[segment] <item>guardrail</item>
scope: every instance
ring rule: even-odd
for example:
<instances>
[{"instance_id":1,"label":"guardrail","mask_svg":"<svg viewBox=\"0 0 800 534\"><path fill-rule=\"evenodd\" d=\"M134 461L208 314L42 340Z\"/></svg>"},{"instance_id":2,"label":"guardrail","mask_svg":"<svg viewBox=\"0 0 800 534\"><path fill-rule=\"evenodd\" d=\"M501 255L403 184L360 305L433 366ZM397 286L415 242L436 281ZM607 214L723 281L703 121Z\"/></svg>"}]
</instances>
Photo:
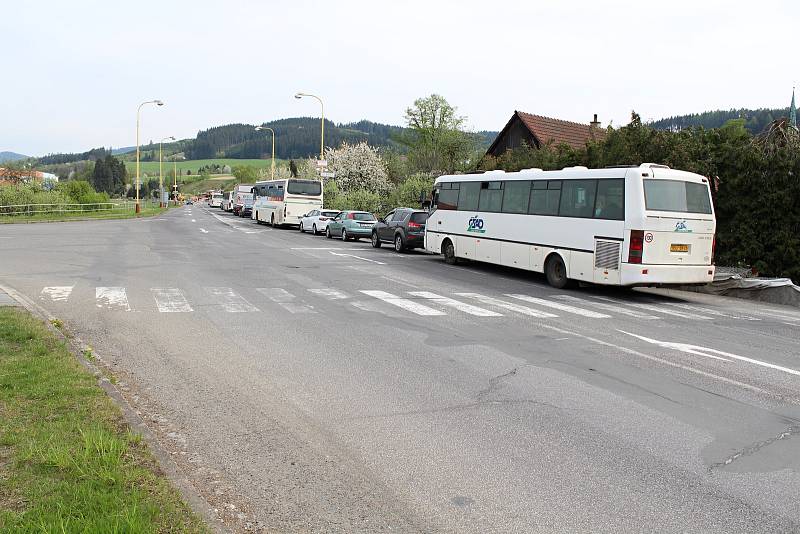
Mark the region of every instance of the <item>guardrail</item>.
<instances>
[{"instance_id":1,"label":"guardrail","mask_svg":"<svg viewBox=\"0 0 800 534\"><path fill-rule=\"evenodd\" d=\"M30 204L8 205L0 205L0 216L20 216L33 215L45 213L68 213L91 212L132 211L136 202L127 201L122 202L78 203L48 204ZM146 202L142 202L143 206L148 204Z\"/></svg>"}]
</instances>

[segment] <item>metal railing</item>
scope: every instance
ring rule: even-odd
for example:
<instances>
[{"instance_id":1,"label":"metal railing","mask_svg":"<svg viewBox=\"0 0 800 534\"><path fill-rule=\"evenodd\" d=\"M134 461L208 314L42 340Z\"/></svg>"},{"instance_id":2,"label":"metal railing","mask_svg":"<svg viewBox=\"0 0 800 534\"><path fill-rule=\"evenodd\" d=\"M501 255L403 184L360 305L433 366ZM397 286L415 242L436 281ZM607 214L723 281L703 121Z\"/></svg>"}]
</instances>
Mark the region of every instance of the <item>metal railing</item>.
<instances>
[{"instance_id":1,"label":"metal railing","mask_svg":"<svg viewBox=\"0 0 800 534\"><path fill-rule=\"evenodd\" d=\"M124 201L120 202L76 203L40 204L32 204L0 205L0 216L29 216L47 213L63 214L72 213L109 212L117 211L121 212L134 210L135 202L131 201ZM141 202L143 207L150 205L158 205L158 202L151 203L145 201Z\"/></svg>"}]
</instances>

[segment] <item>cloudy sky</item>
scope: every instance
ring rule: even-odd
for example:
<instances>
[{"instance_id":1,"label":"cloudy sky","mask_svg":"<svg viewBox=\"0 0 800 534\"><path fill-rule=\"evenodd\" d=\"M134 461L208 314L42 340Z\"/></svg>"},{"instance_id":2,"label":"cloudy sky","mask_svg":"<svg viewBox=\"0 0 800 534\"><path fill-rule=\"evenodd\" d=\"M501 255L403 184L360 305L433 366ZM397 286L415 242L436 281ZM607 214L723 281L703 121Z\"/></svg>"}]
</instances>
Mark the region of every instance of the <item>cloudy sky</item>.
<instances>
[{"instance_id":1,"label":"cloudy sky","mask_svg":"<svg viewBox=\"0 0 800 534\"><path fill-rule=\"evenodd\" d=\"M515 109L587 123L596 112L603 124L625 125L633 108L646 119L719 108L788 106L798 69L797 25L800 20L800 2L784 1L671 0L666 2L549 0L463 1L311 1L109 1L9 0L0 9L0 64L3 68L0 105L0 148L29 155L135 145L135 111L141 101L160 97L167 105L143 111L142 143L168 136L193 137L198 130L233 122L255 123L290 116L319 116L316 101L292 99L297 90L318 94L326 101L326 116L337 123L365 119L402 125L404 110L418 97L438 92L459 108L473 129L500 130Z\"/></svg>"}]
</instances>

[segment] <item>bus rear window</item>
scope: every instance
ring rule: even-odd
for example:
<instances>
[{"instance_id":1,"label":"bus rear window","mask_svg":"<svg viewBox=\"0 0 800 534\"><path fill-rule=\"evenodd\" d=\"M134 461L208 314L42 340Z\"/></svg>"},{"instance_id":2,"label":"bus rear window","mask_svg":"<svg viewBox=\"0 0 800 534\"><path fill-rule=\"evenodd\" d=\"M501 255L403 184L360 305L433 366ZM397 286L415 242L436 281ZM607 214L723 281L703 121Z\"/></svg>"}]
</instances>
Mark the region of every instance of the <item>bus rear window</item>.
<instances>
[{"instance_id":1,"label":"bus rear window","mask_svg":"<svg viewBox=\"0 0 800 534\"><path fill-rule=\"evenodd\" d=\"M322 186L320 181L312 180L289 180L287 190L288 194L310 196L319 196L322 191Z\"/></svg>"},{"instance_id":2,"label":"bus rear window","mask_svg":"<svg viewBox=\"0 0 800 534\"><path fill-rule=\"evenodd\" d=\"M647 210L689 213L711 214L711 204L708 186L705 184L672 180L652 180L644 180L645 201Z\"/></svg>"}]
</instances>

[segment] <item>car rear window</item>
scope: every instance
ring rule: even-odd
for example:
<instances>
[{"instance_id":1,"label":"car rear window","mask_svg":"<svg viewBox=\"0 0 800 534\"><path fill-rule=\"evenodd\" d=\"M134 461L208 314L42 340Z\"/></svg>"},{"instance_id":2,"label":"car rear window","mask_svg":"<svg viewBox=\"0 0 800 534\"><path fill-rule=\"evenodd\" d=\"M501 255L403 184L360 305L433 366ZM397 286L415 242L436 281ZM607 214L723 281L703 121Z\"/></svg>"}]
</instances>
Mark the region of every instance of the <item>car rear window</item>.
<instances>
[{"instance_id":1,"label":"car rear window","mask_svg":"<svg viewBox=\"0 0 800 534\"><path fill-rule=\"evenodd\" d=\"M376 220L374 216L370 213L354 213L350 215L352 215L352 219L362 221L372 221Z\"/></svg>"},{"instance_id":2,"label":"car rear window","mask_svg":"<svg viewBox=\"0 0 800 534\"><path fill-rule=\"evenodd\" d=\"M424 224L426 221L428 217L428 213L420 212L416 212L411 215L410 221L419 224Z\"/></svg>"}]
</instances>

